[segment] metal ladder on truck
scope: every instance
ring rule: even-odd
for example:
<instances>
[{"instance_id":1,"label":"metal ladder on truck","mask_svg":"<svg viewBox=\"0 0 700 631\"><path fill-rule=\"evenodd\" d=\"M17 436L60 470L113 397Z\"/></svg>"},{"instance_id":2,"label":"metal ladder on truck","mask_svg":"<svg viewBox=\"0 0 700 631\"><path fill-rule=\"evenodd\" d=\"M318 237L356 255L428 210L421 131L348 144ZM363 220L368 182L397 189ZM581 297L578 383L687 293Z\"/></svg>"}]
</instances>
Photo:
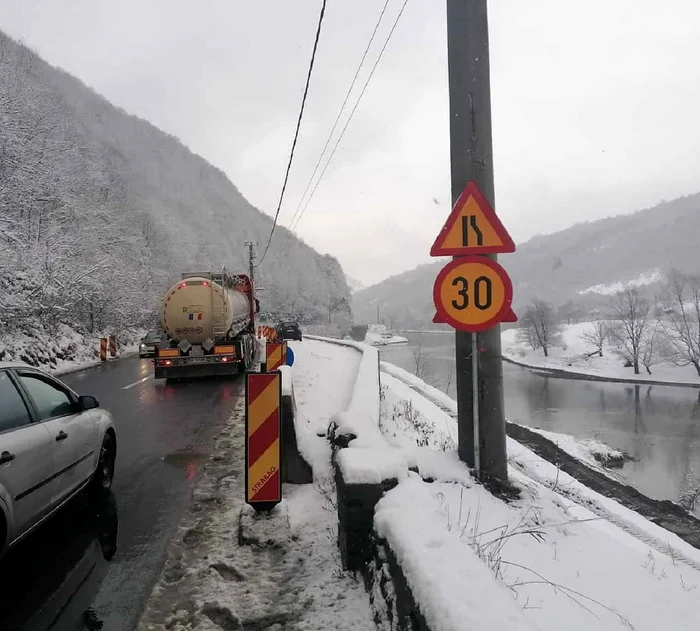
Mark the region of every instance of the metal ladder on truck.
<instances>
[{"instance_id":1,"label":"metal ladder on truck","mask_svg":"<svg viewBox=\"0 0 700 631\"><path fill-rule=\"evenodd\" d=\"M226 287L226 271L224 266L219 279L218 275L210 274L212 282L210 286L211 309L212 319L212 332L216 338L220 338L224 336L226 332L226 326L224 308L224 300L222 295L221 300L215 300L215 292L213 286L214 282L218 282L224 291Z\"/></svg>"}]
</instances>

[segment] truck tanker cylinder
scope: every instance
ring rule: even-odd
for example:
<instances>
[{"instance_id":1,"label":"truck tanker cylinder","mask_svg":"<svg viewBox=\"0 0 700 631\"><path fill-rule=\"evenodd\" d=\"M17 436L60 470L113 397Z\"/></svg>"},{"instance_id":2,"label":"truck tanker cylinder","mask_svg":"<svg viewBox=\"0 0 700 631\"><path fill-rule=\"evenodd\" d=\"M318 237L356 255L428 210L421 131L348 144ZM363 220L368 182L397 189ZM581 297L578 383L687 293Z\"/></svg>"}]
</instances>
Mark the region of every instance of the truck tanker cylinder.
<instances>
[{"instance_id":1,"label":"truck tanker cylinder","mask_svg":"<svg viewBox=\"0 0 700 631\"><path fill-rule=\"evenodd\" d=\"M192 344L202 344L208 337L216 341L233 337L245 329L250 322L250 304L246 294L236 289L223 287L218 283L202 277L189 277L171 286L162 298L161 313L161 325L169 337L176 341L186 340Z\"/></svg>"}]
</instances>

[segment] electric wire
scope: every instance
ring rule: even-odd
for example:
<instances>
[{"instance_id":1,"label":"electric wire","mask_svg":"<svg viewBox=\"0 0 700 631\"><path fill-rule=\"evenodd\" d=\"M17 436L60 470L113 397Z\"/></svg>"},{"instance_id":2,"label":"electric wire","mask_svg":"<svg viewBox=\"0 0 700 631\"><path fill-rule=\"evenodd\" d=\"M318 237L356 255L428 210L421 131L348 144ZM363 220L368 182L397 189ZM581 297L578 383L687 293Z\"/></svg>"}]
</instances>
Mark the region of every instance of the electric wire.
<instances>
[{"instance_id":1,"label":"electric wire","mask_svg":"<svg viewBox=\"0 0 700 631\"><path fill-rule=\"evenodd\" d=\"M327 0L323 0L318 22L312 54L307 75L306 82L292 146L287 166L284 180L281 192L268 241L262 256L256 266L257 268L262 264L269 249L271 242L278 220L289 177L304 111L315 60L326 7Z\"/></svg>"},{"instance_id":2,"label":"electric wire","mask_svg":"<svg viewBox=\"0 0 700 631\"><path fill-rule=\"evenodd\" d=\"M323 148L313 171L309 179L293 216L289 224L291 226L297 218L303 203L325 155L348 101L377 33L382 20L391 0L386 0L364 52L337 116Z\"/></svg>"},{"instance_id":3,"label":"electric wire","mask_svg":"<svg viewBox=\"0 0 700 631\"><path fill-rule=\"evenodd\" d=\"M409 0L405 0L391 29L375 63L369 75L344 127L339 136L326 164L309 197L303 209L299 215L294 226L290 225L289 229L293 231L297 227L310 203L332 160L345 133L364 94L396 28L407 4Z\"/></svg>"}]
</instances>

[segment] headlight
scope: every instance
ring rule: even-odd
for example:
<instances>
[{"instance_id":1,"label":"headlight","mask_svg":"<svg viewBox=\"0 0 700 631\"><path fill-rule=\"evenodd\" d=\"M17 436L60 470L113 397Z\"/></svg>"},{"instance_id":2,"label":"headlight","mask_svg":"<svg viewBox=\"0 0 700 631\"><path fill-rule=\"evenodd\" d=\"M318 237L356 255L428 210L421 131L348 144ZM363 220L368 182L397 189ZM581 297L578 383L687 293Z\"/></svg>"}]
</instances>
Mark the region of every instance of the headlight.
<instances>
[{"instance_id":1,"label":"headlight","mask_svg":"<svg viewBox=\"0 0 700 631\"><path fill-rule=\"evenodd\" d=\"M147 348L147 347L143 342L140 346L140 350L141 348L142 350Z\"/></svg>"}]
</instances>

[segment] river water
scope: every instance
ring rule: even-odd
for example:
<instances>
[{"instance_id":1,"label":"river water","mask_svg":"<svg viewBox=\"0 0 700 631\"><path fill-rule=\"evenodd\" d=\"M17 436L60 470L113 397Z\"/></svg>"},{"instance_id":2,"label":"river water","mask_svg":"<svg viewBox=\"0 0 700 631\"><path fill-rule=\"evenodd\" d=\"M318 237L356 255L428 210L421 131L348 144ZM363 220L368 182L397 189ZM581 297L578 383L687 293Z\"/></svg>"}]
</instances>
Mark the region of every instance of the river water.
<instances>
[{"instance_id":1,"label":"river water","mask_svg":"<svg viewBox=\"0 0 700 631\"><path fill-rule=\"evenodd\" d=\"M503 362L504 392L506 416L509 420L529 426L582 438L597 438L608 445L625 451L636 459L614 473L653 499L677 501L680 493L691 485L700 485L700 389L597 382L546 377L535 374L526 369ZM401 333L409 339L409 345L380 348L382 359L416 374L416 355L420 354L418 370L425 381L455 397L454 368L454 333Z\"/></svg>"}]
</instances>

